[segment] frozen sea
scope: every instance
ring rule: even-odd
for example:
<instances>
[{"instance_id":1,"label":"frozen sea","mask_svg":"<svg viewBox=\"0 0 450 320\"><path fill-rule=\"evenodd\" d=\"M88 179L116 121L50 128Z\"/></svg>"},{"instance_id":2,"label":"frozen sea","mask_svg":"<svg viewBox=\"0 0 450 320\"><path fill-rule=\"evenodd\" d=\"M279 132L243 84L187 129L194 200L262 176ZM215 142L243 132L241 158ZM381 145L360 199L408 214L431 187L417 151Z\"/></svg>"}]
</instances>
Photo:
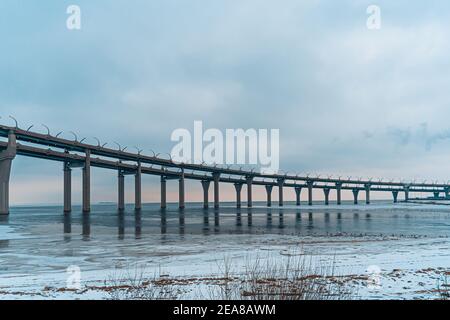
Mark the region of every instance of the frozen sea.
<instances>
[{"instance_id":1,"label":"frozen sea","mask_svg":"<svg viewBox=\"0 0 450 320\"><path fill-rule=\"evenodd\" d=\"M265 208L263 203L256 203L252 209L243 208L239 210L226 203L219 209L204 210L199 203L188 204L184 211L178 210L176 204L170 204L167 210L161 211L158 204L146 204L141 212L135 212L131 204L124 213L118 213L114 204L93 205L90 215L82 215L80 207L74 206L72 214L64 215L59 206L12 207L10 215L0 217L0 299L108 299L108 292L95 290L119 270L141 266L149 273L174 278L196 278L220 276L220 264L225 259L233 261L234 273L239 274L245 260L266 255L280 259L293 252L313 256L322 261L332 261L337 273L344 276L366 275L371 277L371 282L361 281L353 283L360 299L438 299L437 287L445 284L446 275L450 275L450 206L440 205L374 201L371 205L345 203L341 206L316 204L310 207L304 204L298 207L289 203L282 207ZM73 270L79 270L80 290L65 290L68 284L73 283ZM183 298L196 298L194 283L191 289Z\"/></svg>"}]
</instances>

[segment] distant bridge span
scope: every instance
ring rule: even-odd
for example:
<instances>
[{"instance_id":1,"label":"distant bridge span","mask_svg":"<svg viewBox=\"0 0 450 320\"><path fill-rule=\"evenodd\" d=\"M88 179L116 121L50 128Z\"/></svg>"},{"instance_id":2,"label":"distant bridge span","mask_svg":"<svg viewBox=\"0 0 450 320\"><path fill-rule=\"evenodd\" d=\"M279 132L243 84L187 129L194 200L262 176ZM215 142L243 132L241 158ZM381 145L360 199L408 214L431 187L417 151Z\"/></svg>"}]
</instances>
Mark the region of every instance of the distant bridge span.
<instances>
[{"instance_id":1,"label":"distant bridge span","mask_svg":"<svg viewBox=\"0 0 450 320\"><path fill-rule=\"evenodd\" d=\"M72 211L71 198L71 172L73 168L81 168L83 172L82 177L82 204L83 212L90 212L90 167L96 167L116 170L118 174L118 210L125 210L125 192L124 181L125 175L135 175L135 209L140 211L142 204L141 175L146 174L161 176L161 208L166 208L166 184L167 180L177 179L179 183L179 208L185 208L185 179L197 180L201 182L204 193L204 208L209 206L208 194L210 183L214 184L214 207L218 208L220 204L219 183L233 183L236 191L236 207L241 208L241 190L243 185L247 185L247 206L252 208L252 185L264 185L267 193L267 206L272 206L272 190L274 186L278 187L278 204L283 207L283 188L294 188L296 195L296 204L300 206L300 194L302 189L308 189L308 205L313 205L312 196L313 189L323 189L325 205L329 204L330 190L336 191L336 204L341 205L341 190L352 190L354 197L354 203L358 203L358 195L360 191L365 192L366 201L369 205L371 192L392 192L394 202L397 202L398 192L405 193L405 201L408 201L410 192L421 192L430 193L437 199L442 192L445 198L449 198L450 184L432 183L412 183L315 177L277 174L273 175L222 167L194 164L176 163L169 159L162 158L157 155L150 156L123 150L108 149L105 145L91 145L78 140L75 135L75 140L69 140L56 136L34 132L16 127L0 125L0 136L6 140L0 142L0 214L9 214L9 184L11 168L14 158L18 155L62 162L64 173L64 209L66 213Z\"/></svg>"}]
</instances>

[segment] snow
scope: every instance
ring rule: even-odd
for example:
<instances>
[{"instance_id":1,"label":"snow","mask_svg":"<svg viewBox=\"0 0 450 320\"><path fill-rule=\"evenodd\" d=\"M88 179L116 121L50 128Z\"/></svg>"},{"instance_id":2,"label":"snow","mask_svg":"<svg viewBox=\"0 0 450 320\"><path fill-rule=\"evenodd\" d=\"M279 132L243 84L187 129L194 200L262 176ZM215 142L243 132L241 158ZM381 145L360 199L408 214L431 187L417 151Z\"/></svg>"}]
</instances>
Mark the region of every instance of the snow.
<instances>
[{"instance_id":1,"label":"snow","mask_svg":"<svg viewBox=\"0 0 450 320\"><path fill-rule=\"evenodd\" d=\"M334 264L336 275L348 276L348 281L357 293L356 299L433 299L439 297L436 291L439 282L450 269L450 207L426 204L393 204L382 202L369 205L320 205L295 207L291 205L270 209L259 207L237 211L232 206L221 208L218 212L189 207L182 214L171 206L164 215L155 205L146 205L141 214L135 214L131 207L122 215L117 213L112 205L95 205L89 217L76 212L65 218L60 207L12 208L10 216L0 221L0 299L110 299L110 293L102 289L111 278L127 271L144 270L146 276L162 275L168 279L181 279L194 278L198 280L183 286L182 298L195 299L199 290L205 287L203 279L222 276L224 259L231 260L233 275L240 276L248 262L257 258L282 260L291 253L314 257L316 264ZM81 290L67 290L67 282L70 277L67 268L74 265L80 268ZM372 287L367 280L352 280L355 275L376 277L377 285ZM367 273L375 268L381 273Z\"/></svg>"}]
</instances>

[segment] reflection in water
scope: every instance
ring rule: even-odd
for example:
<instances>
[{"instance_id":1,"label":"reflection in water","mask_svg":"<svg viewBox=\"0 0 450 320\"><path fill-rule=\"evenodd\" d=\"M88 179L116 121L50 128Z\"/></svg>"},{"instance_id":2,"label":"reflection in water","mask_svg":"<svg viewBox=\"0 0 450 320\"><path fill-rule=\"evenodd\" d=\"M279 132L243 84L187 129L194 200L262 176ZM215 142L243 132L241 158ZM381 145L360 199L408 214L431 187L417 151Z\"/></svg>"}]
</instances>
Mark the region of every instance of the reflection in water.
<instances>
[{"instance_id":1,"label":"reflection in water","mask_svg":"<svg viewBox=\"0 0 450 320\"><path fill-rule=\"evenodd\" d=\"M203 216L203 228L202 228L204 236L209 234L209 211L208 209L204 209Z\"/></svg>"},{"instance_id":2,"label":"reflection in water","mask_svg":"<svg viewBox=\"0 0 450 320\"><path fill-rule=\"evenodd\" d=\"M241 211L239 208L236 213L236 225L237 227L241 227L242 225Z\"/></svg>"},{"instance_id":3,"label":"reflection in water","mask_svg":"<svg viewBox=\"0 0 450 320\"><path fill-rule=\"evenodd\" d=\"M79 239L72 234L74 229L81 228L82 240L87 241L91 240L91 232L96 232L95 228L91 231L91 223L96 222L101 227L111 228L108 232L114 234L117 229L118 240L125 240L126 227L130 228L127 232L134 231L135 239L142 239L157 234L164 240L167 234L178 234L183 236L187 234L207 235L214 234L231 234L235 233L250 234L263 230L268 233L303 234L325 235L341 233L366 233L373 232L394 234L405 227L414 227L422 216L417 216L413 213L394 214L384 213L376 214L355 210L345 212L329 209L323 211L304 208L295 210L272 208L267 209L255 207L237 210L233 208L182 210L171 210L137 211L120 212L114 211L94 211L89 214L74 213L58 216L61 232L60 239L67 242ZM0 217L0 224L6 224L11 223L11 216ZM56 215L47 215L47 222L53 223ZM37 223L44 223L41 218ZM8 245L3 240L2 245ZM391 220L386 222L386 217ZM26 216L22 214L24 221ZM416 228L416 231L424 228ZM244 217L248 221L243 221ZM72 223L76 223L74 228Z\"/></svg>"},{"instance_id":4,"label":"reflection in water","mask_svg":"<svg viewBox=\"0 0 450 320\"><path fill-rule=\"evenodd\" d=\"M358 228L360 224L359 214L358 213L354 213L353 218L353 224L354 228Z\"/></svg>"},{"instance_id":5,"label":"reflection in water","mask_svg":"<svg viewBox=\"0 0 450 320\"><path fill-rule=\"evenodd\" d=\"M336 227L338 232L341 233L342 231L342 216L341 212L338 212L337 215L337 223Z\"/></svg>"},{"instance_id":6,"label":"reflection in water","mask_svg":"<svg viewBox=\"0 0 450 320\"><path fill-rule=\"evenodd\" d=\"M297 228L301 227L301 212L297 212L296 214L295 223L295 228Z\"/></svg>"},{"instance_id":7,"label":"reflection in water","mask_svg":"<svg viewBox=\"0 0 450 320\"><path fill-rule=\"evenodd\" d=\"M135 210L135 239L141 239L142 231L142 214L141 210Z\"/></svg>"},{"instance_id":8,"label":"reflection in water","mask_svg":"<svg viewBox=\"0 0 450 320\"><path fill-rule=\"evenodd\" d=\"M123 240L124 239L125 231L125 214L123 211L119 211L118 214L118 238L119 240Z\"/></svg>"},{"instance_id":9,"label":"reflection in water","mask_svg":"<svg viewBox=\"0 0 450 320\"><path fill-rule=\"evenodd\" d=\"M163 234L163 235L167 233L167 223L166 210L162 209L164 210L161 210L161 214L160 223L161 234ZM180 214L182 211L183 210L180 210Z\"/></svg>"},{"instance_id":10,"label":"reflection in water","mask_svg":"<svg viewBox=\"0 0 450 320\"><path fill-rule=\"evenodd\" d=\"M5 248L9 247L9 240L0 240L0 248Z\"/></svg>"},{"instance_id":11,"label":"reflection in water","mask_svg":"<svg viewBox=\"0 0 450 320\"><path fill-rule=\"evenodd\" d=\"M71 214L64 214L63 223L63 233L64 233L63 237L64 241L70 241L71 239L71 234L72 230L71 225L72 219Z\"/></svg>"},{"instance_id":12,"label":"reflection in water","mask_svg":"<svg viewBox=\"0 0 450 320\"><path fill-rule=\"evenodd\" d=\"M327 212L325 212L324 215L324 221L325 229L326 233L329 233L330 227L330 214Z\"/></svg>"},{"instance_id":13,"label":"reflection in water","mask_svg":"<svg viewBox=\"0 0 450 320\"><path fill-rule=\"evenodd\" d=\"M283 229L284 227L284 217L283 212L281 209L279 212L279 229Z\"/></svg>"},{"instance_id":14,"label":"reflection in water","mask_svg":"<svg viewBox=\"0 0 450 320\"><path fill-rule=\"evenodd\" d=\"M214 231L215 233L219 233L220 231L220 217L219 212L216 208L214 211Z\"/></svg>"},{"instance_id":15,"label":"reflection in water","mask_svg":"<svg viewBox=\"0 0 450 320\"><path fill-rule=\"evenodd\" d=\"M90 218L90 214L88 213L84 213L82 216L82 237L84 241L89 241L90 239L91 227Z\"/></svg>"},{"instance_id":16,"label":"reflection in water","mask_svg":"<svg viewBox=\"0 0 450 320\"><path fill-rule=\"evenodd\" d=\"M308 212L308 223L307 228L308 230L312 230L314 227L313 218L313 214L312 212Z\"/></svg>"},{"instance_id":17,"label":"reflection in water","mask_svg":"<svg viewBox=\"0 0 450 320\"><path fill-rule=\"evenodd\" d=\"M367 214L366 215L365 225L368 232L369 231L371 230L371 216L369 213Z\"/></svg>"},{"instance_id":18,"label":"reflection in water","mask_svg":"<svg viewBox=\"0 0 450 320\"><path fill-rule=\"evenodd\" d=\"M179 233L180 235L184 235L185 233L185 215L184 211L181 210L179 213Z\"/></svg>"},{"instance_id":19,"label":"reflection in water","mask_svg":"<svg viewBox=\"0 0 450 320\"><path fill-rule=\"evenodd\" d=\"M8 224L9 220L9 216L7 215L0 215L0 223L1 225L6 224L4 225ZM7 239L5 240L0 240L0 248L5 248L9 247L9 240Z\"/></svg>"},{"instance_id":20,"label":"reflection in water","mask_svg":"<svg viewBox=\"0 0 450 320\"><path fill-rule=\"evenodd\" d=\"M9 220L9 218L8 220L9 215L0 215L0 224L8 224ZM0 248L5 248L9 246L9 240L0 240Z\"/></svg>"},{"instance_id":21,"label":"reflection in water","mask_svg":"<svg viewBox=\"0 0 450 320\"><path fill-rule=\"evenodd\" d=\"M269 211L267 213L267 224L266 224L268 229L271 229L272 227L272 214L270 208Z\"/></svg>"}]
</instances>

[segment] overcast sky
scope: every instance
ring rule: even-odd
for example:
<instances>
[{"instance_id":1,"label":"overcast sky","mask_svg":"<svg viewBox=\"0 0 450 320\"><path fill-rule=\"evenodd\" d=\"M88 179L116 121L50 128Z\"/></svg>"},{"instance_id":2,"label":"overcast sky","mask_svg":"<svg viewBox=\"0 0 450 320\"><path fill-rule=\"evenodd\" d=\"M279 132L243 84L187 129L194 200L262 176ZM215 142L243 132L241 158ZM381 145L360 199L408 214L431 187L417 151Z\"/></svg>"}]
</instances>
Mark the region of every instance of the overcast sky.
<instances>
[{"instance_id":1,"label":"overcast sky","mask_svg":"<svg viewBox=\"0 0 450 320\"><path fill-rule=\"evenodd\" d=\"M351 176L437 180L450 180L450 55L450 4L439 1L382 1L246 0L238 1L222 0L44 1L1 0L0 7L0 113L2 123L12 124L7 115L15 116L23 128L35 123L36 130L46 131L39 125L44 122L55 133L73 130L93 143L95 135L105 142L117 141L125 145L169 153L174 144L170 139L171 132L178 128L192 129L194 120L202 120L205 128L280 128L280 165L283 171ZM18 157L14 163L11 181L11 200L12 204L39 203L62 203L62 164ZM93 169L93 201L116 201L116 172ZM81 9L81 30L66 29L67 5L78 4ZM376 3L381 9L381 30L368 30L366 7ZM157 201L159 197L158 178L147 176L144 180L144 201ZM187 200L201 200L200 183L188 183ZM81 173L78 169L74 174L74 202L80 202ZM233 200L235 191L229 186L223 186L222 199ZM127 199L133 199L132 179L127 178ZM174 181L170 186L169 200L176 200L176 185ZM263 189L257 189L256 199L264 199ZM290 190L287 199L294 197Z\"/></svg>"}]
</instances>

